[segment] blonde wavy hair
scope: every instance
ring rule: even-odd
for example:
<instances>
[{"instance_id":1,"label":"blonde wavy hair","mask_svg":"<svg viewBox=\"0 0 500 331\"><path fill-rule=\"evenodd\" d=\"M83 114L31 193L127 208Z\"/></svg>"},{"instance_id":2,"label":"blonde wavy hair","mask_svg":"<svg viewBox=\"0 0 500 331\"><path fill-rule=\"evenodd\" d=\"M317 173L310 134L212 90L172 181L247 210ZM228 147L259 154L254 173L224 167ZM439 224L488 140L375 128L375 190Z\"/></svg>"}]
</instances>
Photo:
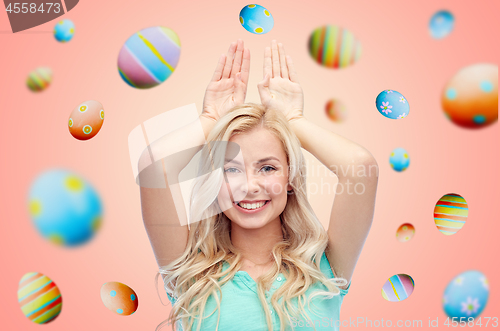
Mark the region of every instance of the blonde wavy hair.
<instances>
[{"instance_id":1,"label":"blonde wavy hair","mask_svg":"<svg viewBox=\"0 0 500 331\"><path fill-rule=\"evenodd\" d=\"M314 283L319 281L326 286L327 291L316 291L309 299L321 295L328 299L340 294L339 286L347 285L347 281L342 278L328 279L320 270L320 259L328 244L327 233L315 214L307 199L306 188L306 169L300 143L283 114L276 110L265 108L261 105L249 103L235 107L221 118L217 122L207 138L209 144L202 151L204 163L199 169L202 174L211 174L195 181L190 208L190 228L187 247L181 256L167 265L160 268L156 278L163 273L165 291L176 300L168 318L156 328L167 322L173 325L174 331L176 323L181 323L184 331L192 330L195 318L199 321L196 330L201 330L202 321L199 316L203 317L208 296L213 295L217 303L218 318L217 325L218 330L220 318L220 303L217 291L222 295L221 287L233 277L242 265L242 256L240 251L232 245L230 236L231 228L231 221L221 210L218 204L217 197L224 180L223 174L219 171L209 171L217 168L213 157L224 160L226 144L216 144L222 141L228 142L233 135L243 133L261 126L277 136L282 143L287 159L289 171L289 182L293 189L293 194L287 196L287 203L280 216L283 240L275 245L272 250L274 261L272 268L257 280L257 293L262 306L266 308L265 290L269 289L274 279L282 272L286 280L274 293L270 301L278 315L281 325L280 331L291 323L291 313L296 319L300 315L310 321L303 304L307 300L306 291ZM273 330L271 316L268 309L264 309L269 331ZM222 273L224 259L231 265ZM295 309L291 299L297 298L299 309Z\"/></svg>"}]
</instances>

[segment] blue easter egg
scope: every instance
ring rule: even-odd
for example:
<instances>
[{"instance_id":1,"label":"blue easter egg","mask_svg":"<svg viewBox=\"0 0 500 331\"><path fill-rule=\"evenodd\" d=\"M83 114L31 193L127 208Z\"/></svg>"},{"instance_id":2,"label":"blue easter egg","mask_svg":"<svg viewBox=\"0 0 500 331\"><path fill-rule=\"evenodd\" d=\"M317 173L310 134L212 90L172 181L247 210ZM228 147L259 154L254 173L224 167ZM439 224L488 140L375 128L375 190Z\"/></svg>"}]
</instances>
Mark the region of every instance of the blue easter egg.
<instances>
[{"instance_id":1,"label":"blue easter egg","mask_svg":"<svg viewBox=\"0 0 500 331\"><path fill-rule=\"evenodd\" d=\"M246 6L240 11L239 18L241 25L248 31L255 34L264 34L268 32L273 28L274 24L274 20L270 12L265 8L259 5L255 4L251 4Z\"/></svg>"},{"instance_id":2,"label":"blue easter egg","mask_svg":"<svg viewBox=\"0 0 500 331\"><path fill-rule=\"evenodd\" d=\"M442 10L434 14L431 18L429 23L429 27L430 33L432 37L438 39L446 37L453 29L454 25L454 18L452 14L446 10Z\"/></svg>"},{"instance_id":3,"label":"blue easter egg","mask_svg":"<svg viewBox=\"0 0 500 331\"><path fill-rule=\"evenodd\" d=\"M400 93L396 91L392 90L384 90L377 96L376 101L376 106L378 111L383 115L388 118L394 119L398 119L405 118L409 113L409 104L405 97Z\"/></svg>"},{"instance_id":4,"label":"blue easter egg","mask_svg":"<svg viewBox=\"0 0 500 331\"><path fill-rule=\"evenodd\" d=\"M57 41L62 42L67 42L71 40L74 34L75 28L74 24L71 20L65 19L60 21L55 25L54 30L54 35Z\"/></svg>"},{"instance_id":5,"label":"blue easter egg","mask_svg":"<svg viewBox=\"0 0 500 331\"><path fill-rule=\"evenodd\" d=\"M410 163L410 160L408 152L405 149L401 148L395 148L391 153L389 160L391 166L394 170L399 172L403 171L407 169Z\"/></svg>"},{"instance_id":6,"label":"blue easter egg","mask_svg":"<svg viewBox=\"0 0 500 331\"><path fill-rule=\"evenodd\" d=\"M33 182L29 195L29 212L36 228L41 235L55 244L67 246L75 246L83 244L90 240L100 227L102 218L102 208L101 201L95 190L82 178L66 170L54 169L43 173Z\"/></svg>"},{"instance_id":7,"label":"blue easter egg","mask_svg":"<svg viewBox=\"0 0 500 331\"><path fill-rule=\"evenodd\" d=\"M489 295L489 286L488 281L484 274L476 270L471 270L462 273L457 276L449 283L444 292L443 301L443 308L447 316L451 318L456 317L459 319L464 316L466 320L471 317L475 319L484 309L487 303Z\"/></svg>"}]
</instances>

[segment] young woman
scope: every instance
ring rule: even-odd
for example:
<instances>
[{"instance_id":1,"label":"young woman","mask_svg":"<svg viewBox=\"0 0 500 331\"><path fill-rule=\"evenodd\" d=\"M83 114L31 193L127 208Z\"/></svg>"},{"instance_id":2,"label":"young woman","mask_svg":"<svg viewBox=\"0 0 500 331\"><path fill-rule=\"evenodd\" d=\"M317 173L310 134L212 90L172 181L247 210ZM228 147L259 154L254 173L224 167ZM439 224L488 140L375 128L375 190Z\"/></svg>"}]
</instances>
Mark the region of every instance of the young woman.
<instances>
[{"instance_id":1,"label":"young woman","mask_svg":"<svg viewBox=\"0 0 500 331\"><path fill-rule=\"evenodd\" d=\"M168 321L183 330L337 330L342 299L348 291L355 266L372 223L377 184L376 161L366 149L310 122L303 116L303 95L291 58L285 54L283 46L275 41L265 49L264 80L258 84L262 105L244 103L248 78L250 55L241 40L231 45L227 55L221 57L205 95L203 109L199 119L208 143L202 152L201 176L195 182L189 208L189 224L181 227L168 183L165 189L140 187L144 223L164 279L166 291L173 307ZM306 169L301 147L307 150L338 176L338 185L357 185L362 194L344 191L336 195L327 231L316 217L306 197ZM164 138L163 143L194 135L194 126L188 126ZM183 159L173 166L177 175L189 160ZM358 171L339 171L353 166L364 167L363 175Z\"/></svg>"}]
</instances>

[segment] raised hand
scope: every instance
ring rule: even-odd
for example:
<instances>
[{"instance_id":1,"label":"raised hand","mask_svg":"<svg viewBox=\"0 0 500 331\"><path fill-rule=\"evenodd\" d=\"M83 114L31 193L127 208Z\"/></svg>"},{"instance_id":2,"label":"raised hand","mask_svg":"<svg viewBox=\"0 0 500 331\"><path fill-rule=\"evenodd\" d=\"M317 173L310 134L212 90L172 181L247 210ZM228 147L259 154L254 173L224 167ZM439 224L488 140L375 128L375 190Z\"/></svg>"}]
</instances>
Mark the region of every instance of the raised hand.
<instances>
[{"instance_id":1,"label":"raised hand","mask_svg":"<svg viewBox=\"0 0 500 331\"><path fill-rule=\"evenodd\" d=\"M276 40L272 40L272 48L266 47L264 57L264 80L258 84L258 88L262 103L265 107L277 109L283 112L285 116L289 121L298 118L303 117L303 111L304 99L302 89L298 82L298 78L291 57L286 55L282 43L277 44Z\"/></svg>"},{"instance_id":2,"label":"raised hand","mask_svg":"<svg viewBox=\"0 0 500 331\"><path fill-rule=\"evenodd\" d=\"M249 49L244 48L244 44L241 39L236 42L231 43L227 55L221 55L215 71L205 93L203 105L202 115L212 119L216 121L225 114L232 108L237 105L244 103L246 94L249 75L250 59L250 53Z\"/></svg>"}]
</instances>

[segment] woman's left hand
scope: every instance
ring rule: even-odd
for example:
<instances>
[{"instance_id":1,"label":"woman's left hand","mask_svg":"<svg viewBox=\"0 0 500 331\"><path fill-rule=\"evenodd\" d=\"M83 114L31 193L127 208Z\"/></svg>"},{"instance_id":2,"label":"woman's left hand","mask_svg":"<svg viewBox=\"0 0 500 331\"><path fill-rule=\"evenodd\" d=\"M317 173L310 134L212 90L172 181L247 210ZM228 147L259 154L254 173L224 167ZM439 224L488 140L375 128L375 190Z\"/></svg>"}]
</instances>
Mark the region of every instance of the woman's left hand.
<instances>
[{"instance_id":1,"label":"woman's left hand","mask_svg":"<svg viewBox=\"0 0 500 331\"><path fill-rule=\"evenodd\" d=\"M272 48L266 47L264 59L264 80L258 84L258 88L262 104L267 108L274 108L283 112L288 121L303 117L303 113L304 99L302 89L298 82L298 78L291 57L286 55L282 44L272 40Z\"/></svg>"}]
</instances>

